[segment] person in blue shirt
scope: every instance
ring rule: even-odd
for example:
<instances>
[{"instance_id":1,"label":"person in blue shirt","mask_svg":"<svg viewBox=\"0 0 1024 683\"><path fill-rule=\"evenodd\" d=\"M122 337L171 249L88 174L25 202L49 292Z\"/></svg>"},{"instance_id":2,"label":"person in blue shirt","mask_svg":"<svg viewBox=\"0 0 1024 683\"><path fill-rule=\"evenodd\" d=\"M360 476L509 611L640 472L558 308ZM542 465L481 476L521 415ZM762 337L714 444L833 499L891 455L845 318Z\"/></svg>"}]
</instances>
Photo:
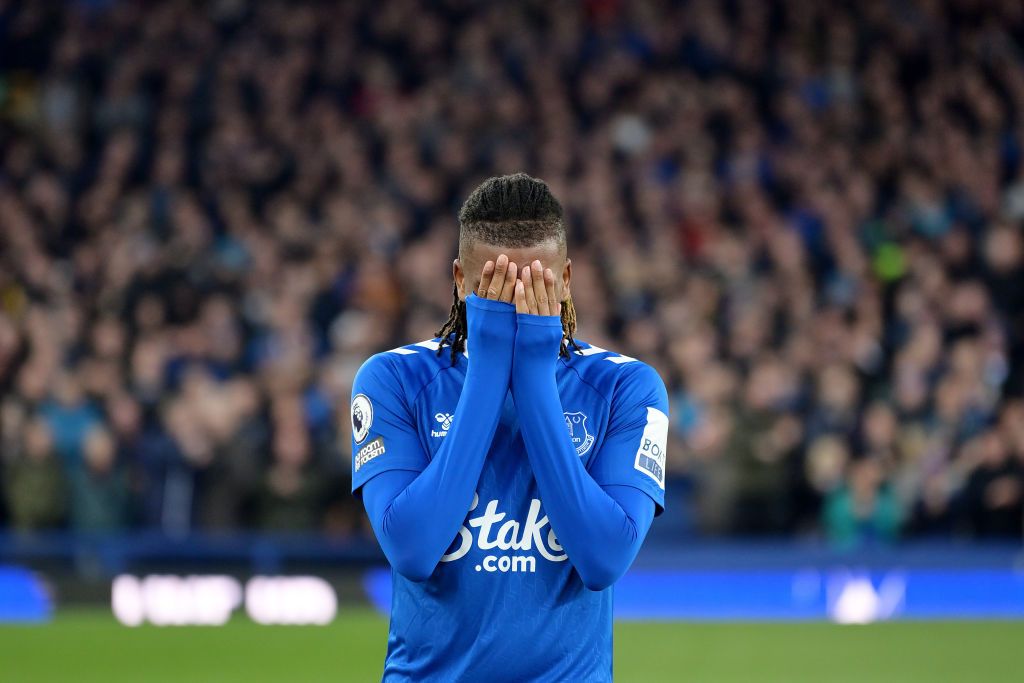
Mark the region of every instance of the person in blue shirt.
<instances>
[{"instance_id":1,"label":"person in blue shirt","mask_svg":"<svg viewBox=\"0 0 1024 683\"><path fill-rule=\"evenodd\" d=\"M353 491L362 500L380 545L392 565L393 601L383 681L395 681L610 681L612 677L612 586L631 565L655 515L663 509L668 412L666 388L656 372L641 361L575 340L575 314L570 296L571 262L567 257L563 210L544 182L523 174L488 179L470 195L460 211L459 255L453 264L454 302L450 318L436 338L374 355L357 372L352 395Z\"/></svg>"}]
</instances>

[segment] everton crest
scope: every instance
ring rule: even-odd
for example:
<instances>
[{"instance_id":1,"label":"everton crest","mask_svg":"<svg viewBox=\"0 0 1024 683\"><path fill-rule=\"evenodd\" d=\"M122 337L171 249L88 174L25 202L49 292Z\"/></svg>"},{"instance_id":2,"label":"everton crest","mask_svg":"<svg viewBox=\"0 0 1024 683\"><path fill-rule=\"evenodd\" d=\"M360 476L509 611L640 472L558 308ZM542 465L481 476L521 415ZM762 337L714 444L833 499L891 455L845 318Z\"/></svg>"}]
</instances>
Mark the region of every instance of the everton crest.
<instances>
[{"instance_id":1,"label":"everton crest","mask_svg":"<svg viewBox=\"0 0 1024 683\"><path fill-rule=\"evenodd\" d=\"M565 421L570 437L578 455L581 457L587 453L593 445L594 437L587 429L587 416L581 412L565 412L564 417Z\"/></svg>"}]
</instances>

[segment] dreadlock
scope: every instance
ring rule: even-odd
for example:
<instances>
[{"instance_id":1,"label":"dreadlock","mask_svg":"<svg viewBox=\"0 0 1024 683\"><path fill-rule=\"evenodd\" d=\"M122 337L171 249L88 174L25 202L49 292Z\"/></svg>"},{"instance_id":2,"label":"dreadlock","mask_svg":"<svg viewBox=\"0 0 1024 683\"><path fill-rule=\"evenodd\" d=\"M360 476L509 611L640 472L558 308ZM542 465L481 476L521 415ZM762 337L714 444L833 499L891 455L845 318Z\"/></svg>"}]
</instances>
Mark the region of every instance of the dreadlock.
<instances>
[{"instance_id":1,"label":"dreadlock","mask_svg":"<svg viewBox=\"0 0 1024 683\"><path fill-rule=\"evenodd\" d=\"M488 179L472 192L459 211L460 234L459 249L462 255L475 241L516 248L533 246L554 239L563 250L567 242L562 207L544 182L522 173ZM465 303L459 299L457 287L453 287L453 302L448 319L436 334L440 339L438 356L449 346L452 365L456 363L457 356L465 350L467 328ZM561 322L564 333L559 355L568 357L570 347L579 350L574 338L576 330L576 314L570 295L561 304Z\"/></svg>"}]
</instances>

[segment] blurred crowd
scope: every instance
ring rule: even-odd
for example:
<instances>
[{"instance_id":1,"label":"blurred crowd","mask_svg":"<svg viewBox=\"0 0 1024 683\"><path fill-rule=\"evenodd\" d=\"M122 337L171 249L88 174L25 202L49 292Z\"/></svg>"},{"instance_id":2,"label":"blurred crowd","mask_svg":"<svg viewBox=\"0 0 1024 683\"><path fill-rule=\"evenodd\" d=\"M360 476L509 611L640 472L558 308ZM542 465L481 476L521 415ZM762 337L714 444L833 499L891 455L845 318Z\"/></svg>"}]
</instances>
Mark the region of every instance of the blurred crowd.
<instances>
[{"instance_id":1,"label":"blurred crowd","mask_svg":"<svg viewBox=\"0 0 1024 683\"><path fill-rule=\"evenodd\" d=\"M432 337L448 313L458 205L487 176L524 170L547 181L568 210L579 338L649 361L664 376L673 402L668 519L697 534L822 536L846 545L924 536L1021 537L1024 496L1024 4L1011 0L632 2L621 0L502 2L389 0L338 2L92 2L0 2L0 525L21 530L64 528L85 532L138 528L174 533L245 528L365 535L361 506L349 496L348 393L354 371L372 352Z\"/></svg>"}]
</instances>

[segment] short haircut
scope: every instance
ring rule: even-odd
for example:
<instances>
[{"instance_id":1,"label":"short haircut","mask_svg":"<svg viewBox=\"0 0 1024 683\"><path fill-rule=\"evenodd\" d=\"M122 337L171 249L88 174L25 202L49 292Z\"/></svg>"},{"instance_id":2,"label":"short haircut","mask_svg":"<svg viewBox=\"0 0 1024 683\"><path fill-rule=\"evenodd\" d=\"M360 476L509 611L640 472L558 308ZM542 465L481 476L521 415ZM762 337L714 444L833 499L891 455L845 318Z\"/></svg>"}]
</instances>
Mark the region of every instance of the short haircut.
<instances>
[{"instance_id":1,"label":"short haircut","mask_svg":"<svg viewBox=\"0 0 1024 683\"><path fill-rule=\"evenodd\" d=\"M460 255L476 241L497 246L517 248L534 246L554 239L563 251L566 244L566 233L563 208L545 183L524 173L489 178L474 190L466 200L459 213L460 234L459 245Z\"/></svg>"},{"instance_id":2,"label":"short haircut","mask_svg":"<svg viewBox=\"0 0 1024 683\"><path fill-rule=\"evenodd\" d=\"M518 248L535 246L554 240L564 255L566 245L566 234L562 207L544 182L522 173L489 178L475 189L467 199L459 212L460 234L459 246L460 258L464 257L466 251L476 241L499 247ZM437 352L439 357L448 347L452 366L456 364L458 355L465 350L468 330L465 302L461 300L457 286L453 286L453 301L448 318L436 335L439 341ZM576 313L567 290L559 308L564 338L559 353L561 357L568 357L570 348L580 351L574 337L576 329Z\"/></svg>"}]
</instances>

